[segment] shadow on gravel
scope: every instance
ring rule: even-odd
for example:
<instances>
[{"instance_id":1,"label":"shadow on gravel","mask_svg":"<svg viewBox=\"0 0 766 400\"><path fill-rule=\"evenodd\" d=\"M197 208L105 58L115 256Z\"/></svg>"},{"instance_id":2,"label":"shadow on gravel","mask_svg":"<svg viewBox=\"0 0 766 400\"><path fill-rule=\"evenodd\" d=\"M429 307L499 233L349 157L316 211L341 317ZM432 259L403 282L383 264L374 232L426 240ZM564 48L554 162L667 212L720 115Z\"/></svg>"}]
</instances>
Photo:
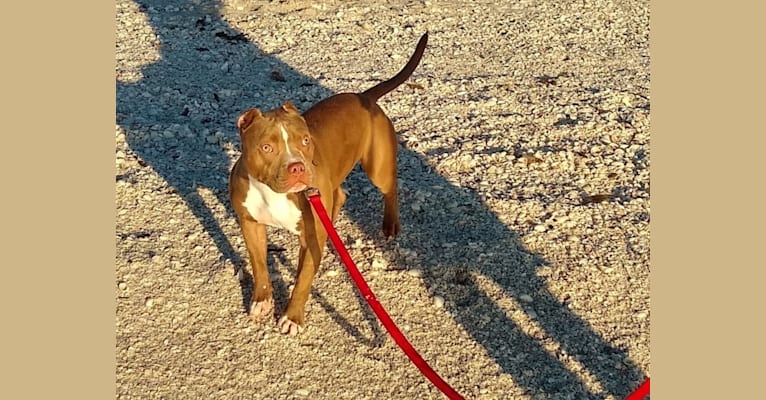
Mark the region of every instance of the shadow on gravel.
<instances>
[{"instance_id":1,"label":"shadow on gravel","mask_svg":"<svg viewBox=\"0 0 766 400\"><path fill-rule=\"evenodd\" d=\"M544 281L535 272L546 261L522 247L516 235L493 214L474 190L457 187L429 168L427 160L403 146L400 153L400 180L405 187L432 194L417 213L407 206L413 199L411 190L401 194L403 236L398 242L403 248L418 248L423 277L428 289L445 297L447 310L517 383L531 394L544 393L563 398L603 398L608 394L623 398L645 377L623 351L606 343L589 325L549 292ZM289 98L301 109L333 93L311 78L298 73L275 58L261 52L258 47L220 17L217 1L173 1L143 0L138 2L159 39L160 60L142 68L143 78L130 84L117 81L117 123L125 129L130 151L162 177L183 198L221 252L221 264L197 273L217 273L227 258L238 268L247 265L231 244L216 218L198 190L210 190L234 219L227 197L227 177L231 160L226 149L239 143L235 120L248 107L273 108ZM379 238L380 204L377 192L356 189L371 184L357 169L346 181L351 193L344 212L373 238ZM477 285L477 279L489 279L506 295L515 299L541 328L532 335L526 333ZM369 310L365 315L374 329L376 339L366 340L357 329L334 310L330 302L315 290L311 294L346 331L367 345L378 345L382 333ZM559 359L571 356L603 386L604 394L591 393ZM284 282L275 284L277 302L287 299ZM243 304L249 304L250 281L242 282ZM139 167L116 178L135 181ZM548 352L542 344L558 343L557 351ZM523 293L532 296L533 302L518 300ZM283 79L273 79L276 69ZM281 256L272 250L270 259ZM423 251L423 243L433 243ZM450 202L445 208L440 199Z\"/></svg>"}]
</instances>

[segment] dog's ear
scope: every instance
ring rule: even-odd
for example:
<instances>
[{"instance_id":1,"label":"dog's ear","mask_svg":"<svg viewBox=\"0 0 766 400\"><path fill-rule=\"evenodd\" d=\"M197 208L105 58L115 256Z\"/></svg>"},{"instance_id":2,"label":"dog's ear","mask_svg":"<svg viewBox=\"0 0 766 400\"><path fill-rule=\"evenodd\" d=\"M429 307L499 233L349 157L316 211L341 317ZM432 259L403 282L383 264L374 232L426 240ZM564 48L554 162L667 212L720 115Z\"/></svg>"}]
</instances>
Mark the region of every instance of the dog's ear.
<instances>
[{"instance_id":1,"label":"dog's ear","mask_svg":"<svg viewBox=\"0 0 766 400\"><path fill-rule=\"evenodd\" d=\"M282 106L282 108L284 111L297 113L299 114L300 113L299 111L290 101L286 101Z\"/></svg>"},{"instance_id":2,"label":"dog's ear","mask_svg":"<svg viewBox=\"0 0 766 400\"><path fill-rule=\"evenodd\" d=\"M237 121L237 125L240 131L243 131L249 127L257 118L261 118L262 114L260 110L255 108L253 108L246 111L239 117Z\"/></svg>"}]
</instances>

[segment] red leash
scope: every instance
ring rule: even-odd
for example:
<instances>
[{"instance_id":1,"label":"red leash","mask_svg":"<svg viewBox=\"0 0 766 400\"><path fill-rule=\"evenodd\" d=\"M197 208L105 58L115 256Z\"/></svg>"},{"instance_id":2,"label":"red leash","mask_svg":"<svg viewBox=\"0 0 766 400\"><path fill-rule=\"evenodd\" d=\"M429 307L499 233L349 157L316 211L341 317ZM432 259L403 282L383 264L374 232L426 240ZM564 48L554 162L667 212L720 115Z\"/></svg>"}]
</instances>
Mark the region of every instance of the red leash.
<instances>
[{"instance_id":1,"label":"red leash","mask_svg":"<svg viewBox=\"0 0 766 400\"><path fill-rule=\"evenodd\" d=\"M378 301L350 256L342 241L334 228L330 219L322 203L318 189L310 188L305 191L307 197L328 234L329 238L345 265L351 277L365 299L391 336L408 357L426 377L450 399L465 399L436 373L418 353L399 329L382 306ZM641 400L649 394L649 377L634 392L627 396L625 400Z\"/></svg>"},{"instance_id":2,"label":"red leash","mask_svg":"<svg viewBox=\"0 0 766 400\"><path fill-rule=\"evenodd\" d=\"M648 377L635 391L628 396L625 400L640 400L646 397L650 392L650 380Z\"/></svg>"},{"instance_id":3,"label":"red leash","mask_svg":"<svg viewBox=\"0 0 766 400\"><path fill-rule=\"evenodd\" d=\"M378 301L350 256L342 241L334 228L330 219L321 201L318 189L310 188L305 192L307 197L314 209L328 234L331 241L345 265L351 277L365 299L391 336L408 357L426 377L450 399L456 399L465 399L436 373L418 353L399 329L382 306Z\"/></svg>"}]
</instances>

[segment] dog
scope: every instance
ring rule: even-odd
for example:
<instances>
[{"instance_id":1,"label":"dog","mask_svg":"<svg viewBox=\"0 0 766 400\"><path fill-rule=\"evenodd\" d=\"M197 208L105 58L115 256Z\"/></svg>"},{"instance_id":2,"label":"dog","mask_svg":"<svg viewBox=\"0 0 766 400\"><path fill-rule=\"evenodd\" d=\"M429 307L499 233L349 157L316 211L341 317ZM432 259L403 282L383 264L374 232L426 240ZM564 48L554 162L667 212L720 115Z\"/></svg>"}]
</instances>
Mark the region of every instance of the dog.
<instances>
[{"instance_id":1,"label":"dog","mask_svg":"<svg viewBox=\"0 0 766 400\"><path fill-rule=\"evenodd\" d=\"M327 234L303 193L308 188L319 188L322 203L334 221L347 197L340 186L359 161L372 183L381 191L384 200L382 230L386 238L394 238L400 231L397 185L397 137L392 123L375 101L406 81L417 67L426 47L428 36L427 31L420 39L410 60L395 76L361 93L340 93L320 101L302 114L289 100L281 106L266 112L253 108L241 114L237 121L241 144L241 154L229 174L229 195L231 204L236 213L248 252L253 274L253 291L250 309L250 316L257 322L271 313L274 306L272 286L267 267L267 248L266 225L283 228L299 236L300 247L296 281L284 314L276 323L281 334L295 335L303 331L305 326L304 308L326 244Z\"/></svg>"}]
</instances>

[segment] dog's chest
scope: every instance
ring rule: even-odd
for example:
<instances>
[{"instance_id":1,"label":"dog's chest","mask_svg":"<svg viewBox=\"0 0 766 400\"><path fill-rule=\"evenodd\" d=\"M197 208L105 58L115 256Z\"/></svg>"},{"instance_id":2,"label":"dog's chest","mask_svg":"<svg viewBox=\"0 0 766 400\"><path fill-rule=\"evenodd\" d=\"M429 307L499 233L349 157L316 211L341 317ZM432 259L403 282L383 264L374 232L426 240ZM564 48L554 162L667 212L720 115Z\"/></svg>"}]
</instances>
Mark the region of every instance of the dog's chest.
<instances>
[{"instance_id":1,"label":"dog's chest","mask_svg":"<svg viewBox=\"0 0 766 400\"><path fill-rule=\"evenodd\" d=\"M272 226L286 229L298 235L298 224L302 214L300 210L293 201L288 199L286 194L274 192L266 185L250 177L249 185L247 194L243 204L252 217L257 221L264 224Z\"/></svg>"}]
</instances>

